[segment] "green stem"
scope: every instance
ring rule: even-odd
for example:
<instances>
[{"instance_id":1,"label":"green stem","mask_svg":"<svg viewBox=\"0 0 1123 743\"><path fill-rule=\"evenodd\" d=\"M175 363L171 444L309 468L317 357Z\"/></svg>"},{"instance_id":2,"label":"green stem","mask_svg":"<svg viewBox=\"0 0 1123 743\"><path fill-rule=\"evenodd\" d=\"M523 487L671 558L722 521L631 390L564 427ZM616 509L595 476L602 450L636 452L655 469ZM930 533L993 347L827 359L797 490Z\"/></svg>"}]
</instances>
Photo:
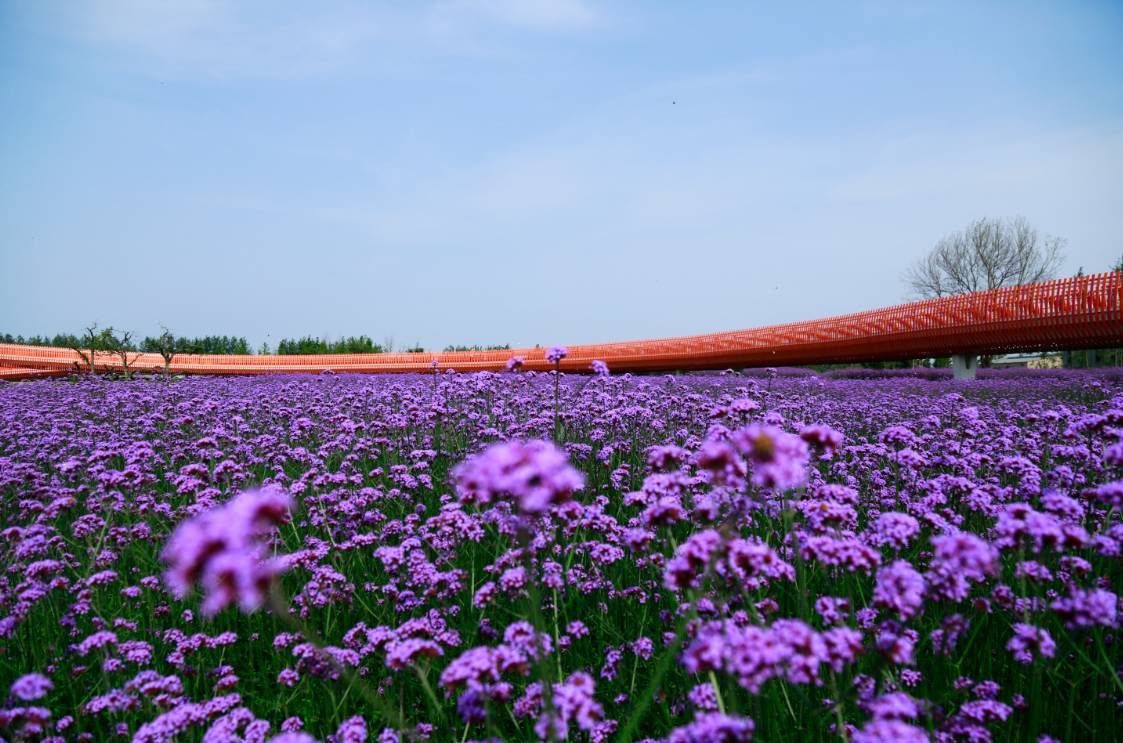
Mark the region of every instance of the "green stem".
<instances>
[{"instance_id":1,"label":"green stem","mask_svg":"<svg viewBox=\"0 0 1123 743\"><path fill-rule=\"evenodd\" d=\"M654 674L648 684L629 718L625 724L618 739L624 743L630 743L633 735L647 709L653 701L654 695L663 679L672 666L677 656L677 648L685 636L688 625L688 617L684 615L680 622L671 646L662 653Z\"/></svg>"},{"instance_id":2,"label":"green stem","mask_svg":"<svg viewBox=\"0 0 1123 743\"><path fill-rule=\"evenodd\" d=\"M429 702L434 714L443 726L444 718L443 710L427 678L427 671L415 666L414 668Z\"/></svg>"},{"instance_id":3,"label":"green stem","mask_svg":"<svg viewBox=\"0 0 1123 743\"><path fill-rule=\"evenodd\" d=\"M779 684L786 706L794 722L797 719L790 701L787 691L787 684L783 679L779 679Z\"/></svg>"},{"instance_id":4,"label":"green stem","mask_svg":"<svg viewBox=\"0 0 1123 743\"><path fill-rule=\"evenodd\" d=\"M554 606L553 609L553 620L555 657L557 662L557 677L559 681L564 677L561 665L561 650L558 618L559 608L559 597L556 587L553 591Z\"/></svg>"},{"instance_id":5,"label":"green stem","mask_svg":"<svg viewBox=\"0 0 1123 743\"><path fill-rule=\"evenodd\" d=\"M1121 680L1118 672L1112 664L1111 660L1107 653L1101 638L1097 635L1096 640L1096 644L1099 649L1105 663L1108 671L1113 681L1122 693L1123 691L1123 680Z\"/></svg>"},{"instance_id":6,"label":"green stem","mask_svg":"<svg viewBox=\"0 0 1123 743\"><path fill-rule=\"evenodd\" d=\"M549 664L545 662L545 654L541 638L543 621L540 603L541 598L530 549L531 539L525 527L520 529L520 541L522 545L524 562L527 578L530 619L534 633L534 640L536 655L534 666L542 691L545 715L549 723L547 727L547 740L553 740L555 736L553 722L554 717L552 683Z\"/></svg>"},{"instance_id":7,"label":"green stem","mask_svg":"<svg viewBox=\"0 0 1123 743\"><path fill-rule=\"evenodd\" d=\"M555 363L554 414L554 439L555 443L560 443L559 438L559 421L560 399L560 362Z\"/></svg>"},{"instance_id":8,"label":"green stem","mask_svg":"<svg viewBox=\"0 0 1123 743\"><path fill-rule=\"evenodd\" d=\"M725 705L721 693L717 678L713 670L710 670L708 674L709 680L711 685L714 690L718 706L720 713L724 715L726 711Z\"/></svg>"},{"instance_id":9,"label":"green stem","mask_svg":"<svg viewBox=\"0 0 1123 743\"><path fill-rule=\"evenodd\" d=\"M840 698L836 674L832 670L831 677L832 696L834 697L833 704L836 720L837 731L839 736L844 742L849 740L842 712L842 701Z\"/></svg>"}]
</instances>

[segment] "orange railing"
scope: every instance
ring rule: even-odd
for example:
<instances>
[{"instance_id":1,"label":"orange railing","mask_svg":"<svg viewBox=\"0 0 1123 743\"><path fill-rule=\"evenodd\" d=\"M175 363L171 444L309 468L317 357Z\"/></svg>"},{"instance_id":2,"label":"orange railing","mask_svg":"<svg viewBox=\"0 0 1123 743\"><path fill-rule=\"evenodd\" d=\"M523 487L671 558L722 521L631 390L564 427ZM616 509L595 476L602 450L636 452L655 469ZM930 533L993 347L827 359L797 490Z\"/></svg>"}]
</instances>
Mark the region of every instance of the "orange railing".
<instances>
[{"instance_id":1,"label":"orange railing","mask_svg":"<svg viewBox=\"0 0 1123 743\"><path fill-rule=\"evenodd\" d=\"M754 329L674 338L570 346L561 367L565 371L587 371L593 359L605 360L614 371L647 371L835 363L945 356L964 353L986 354L1123 345L1123 273L1112 272L929 300L824 319ZM174 374L247 374L336 371L365 373L430 371L432 362L460 371L503 370L510 356L523 356L526 369L551 369L543 348L492 351L315 355L176 355L170 367ZM0 380L62 375L86 368L76 351L67 349L0 344ZM132 368L144 371L163 370L163 360L155 353L138 354ZM97 369L121 371L120 358L100 352L95 359Z\"/></svg>"}]
</instances>

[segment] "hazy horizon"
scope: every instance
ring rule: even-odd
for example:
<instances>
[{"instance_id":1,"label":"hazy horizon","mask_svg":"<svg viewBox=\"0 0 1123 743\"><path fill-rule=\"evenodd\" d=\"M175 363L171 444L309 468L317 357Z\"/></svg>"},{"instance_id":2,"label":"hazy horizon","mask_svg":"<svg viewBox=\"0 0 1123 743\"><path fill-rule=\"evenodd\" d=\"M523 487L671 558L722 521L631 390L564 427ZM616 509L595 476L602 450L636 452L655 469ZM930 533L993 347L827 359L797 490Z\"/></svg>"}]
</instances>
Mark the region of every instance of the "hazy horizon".
<instances>
[{"instance_id":1,"label":"hazy horizon","mask_svg":"<svg viewBox=\"0 0 1123 743\"><path fill-rule=\"evenodd\" d=\"M701 7L580 0L458 0L410 3L300 5L193 0L163 6L139 2L25 2L0 4L0 267L8 282L0 296L0 331L28 335L78 331L92 321L154 335L162 322L178 335L234 335L274 345L281 337L363 335L436 350L450 344L554 345L692 334L807 320L907 301L902 273L936 241L979 217L1024 217L1041 232L1068 240L1060 275L1106 271L1123 249L1123 6L1112 3L807 5L801 11L737 3Z\"/></svg>"}]
</instances>

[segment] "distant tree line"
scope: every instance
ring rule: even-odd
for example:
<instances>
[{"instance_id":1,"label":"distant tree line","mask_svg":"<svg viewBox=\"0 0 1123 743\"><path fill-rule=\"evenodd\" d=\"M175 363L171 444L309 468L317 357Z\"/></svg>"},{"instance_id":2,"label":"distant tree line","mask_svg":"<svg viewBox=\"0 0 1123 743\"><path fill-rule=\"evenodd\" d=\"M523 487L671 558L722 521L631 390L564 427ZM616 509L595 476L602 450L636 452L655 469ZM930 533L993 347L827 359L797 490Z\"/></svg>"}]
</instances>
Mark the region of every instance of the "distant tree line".
<instances>
[{"instance_id":1,"label":"distant tree line","mask_svg":"<svg viewBox=\"0 0 1123 743\"><path fill-rule=\"evenodd\" d=\"M283 339L277 343L276 353L282 355L344 354L377 353L385 352L385 346L374 342L370 337L363 335L341 338L335 341L308 336L297 339Z\"/></svg>"},{"instance_id":2,"label":"distant tree line","mask_svg":"<svg viewBox=\"0 0 1123 743\"><path fill-rule=\"evenodd\" d=\"M68 348L72 347L80 342L78 337L70 334L57 334L53 336L44 336L36 335L32 336L14 335L8 333L0 334L0 343Z\"/></svg>"},{"instance_id":3,"label":"distant tree line","mask_svg":"<svg viewBox=\"0 0 1123 743\"><path fill-rule=\"evenodd\" d=\"M245 337L217 336L190 337L178 337L170 340L170 348L174 353L193 354L253 354L253 349ZM16 344L66 348L85 347L89 346L90 337L64 333L51 336L34 335L30 336L14 335L6 333L0 335L0 342ZM95 342L90 346L102 350L99 345L120 345L126 351L158 353L169 345L163 337L144 337L138 344L131 339L121 344ZM104 334L113 328L106 328L94 336L95 341L106 341Z\"/></svg>"},{"instance_id":4,"label":"distant tree line","mask_svg":"<svg viewBox=\"0 0 1123 743\"><path fill-rule=\"evenodd\" d=\"M222 355L237 354L249 354L253 353L252 347L247 339L243 337L220 335L191 338L177 336L171 344L171 349L174 353L191 354L218 354ZM159 337L145 337L140 344L140 351L157 353L165 346L165 342Z\"/></svg>"},{"instance_id":5,"label":"distant tree line","mask_svg":"<svg viewBox=\"0 0 1123 743\"><path fill-rule=\"evenodd\" d=\"M102 352L111 348L135 352L186 354L238 355L254 354L255 350L247 339L241 336L215 335L196 337L176 337L167 332L159 336L147 336L137 343L129 336L112 343L106 334L112 334L112 328L105 328L90 334L78 335L63 333L51 336L41 335L26 336L0 332L0 343L68 348L93 348ZM380 353L390 350L387 345L376 343L368 336L360 335L331 340L307 336L301 338L280 340L274 352L264 343L256 352L264 354L273 353L285 355ZM416 345L405 350L424 353L424 348Z\"/></svg>"},{"instance_id":6,"label":"distant tree line","mask_svg":"<svg viewBox=\"0 0 1123 743\"><path fill-rule=\"evenodd\" d=\"M113 328L106 328L92 335L57 334L53 336L39 335L26 336L0 333L0 343L71 348L86 347L92 339L99 350L106 350L100 346L119 348L134 352L189 354L237 355L254 354L255 350L247 339L241 336L215 335L196 337L176 337L166 330L159 336L147 336L137 343L128 338L124 344L108 342L103 336ZM427 350L418 344L395 349L393 339L387 339L379 344L366 335L344 337L335 340L310 336L280 339L274 351L266 342L255 351L259 354L302 355L382 353L397 351L423 353ZM510 344L478 345L447 345L444 352L465 351L511 350Z\"/></svg>"}]
</instances>

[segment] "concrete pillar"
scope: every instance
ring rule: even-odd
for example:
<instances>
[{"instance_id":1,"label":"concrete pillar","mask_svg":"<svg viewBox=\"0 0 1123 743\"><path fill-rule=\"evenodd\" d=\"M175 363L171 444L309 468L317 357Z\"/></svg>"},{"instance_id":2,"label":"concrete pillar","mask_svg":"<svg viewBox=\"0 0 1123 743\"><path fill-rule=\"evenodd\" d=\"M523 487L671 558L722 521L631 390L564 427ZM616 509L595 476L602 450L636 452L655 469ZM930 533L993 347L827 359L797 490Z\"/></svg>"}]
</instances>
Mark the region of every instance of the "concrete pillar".
<instances>
[{"instance_id":1,"label":"concrete pillar","mask_svg":"<svg viewBox=\"0 0 1123 743\"><path fill-rule=\"evenodd\" d=\"M972 380L976 378L976 373L978 360L974 354L960 354L952 356L952 366L954 378L958 380Z\"/></svg>"}]
</instances>

